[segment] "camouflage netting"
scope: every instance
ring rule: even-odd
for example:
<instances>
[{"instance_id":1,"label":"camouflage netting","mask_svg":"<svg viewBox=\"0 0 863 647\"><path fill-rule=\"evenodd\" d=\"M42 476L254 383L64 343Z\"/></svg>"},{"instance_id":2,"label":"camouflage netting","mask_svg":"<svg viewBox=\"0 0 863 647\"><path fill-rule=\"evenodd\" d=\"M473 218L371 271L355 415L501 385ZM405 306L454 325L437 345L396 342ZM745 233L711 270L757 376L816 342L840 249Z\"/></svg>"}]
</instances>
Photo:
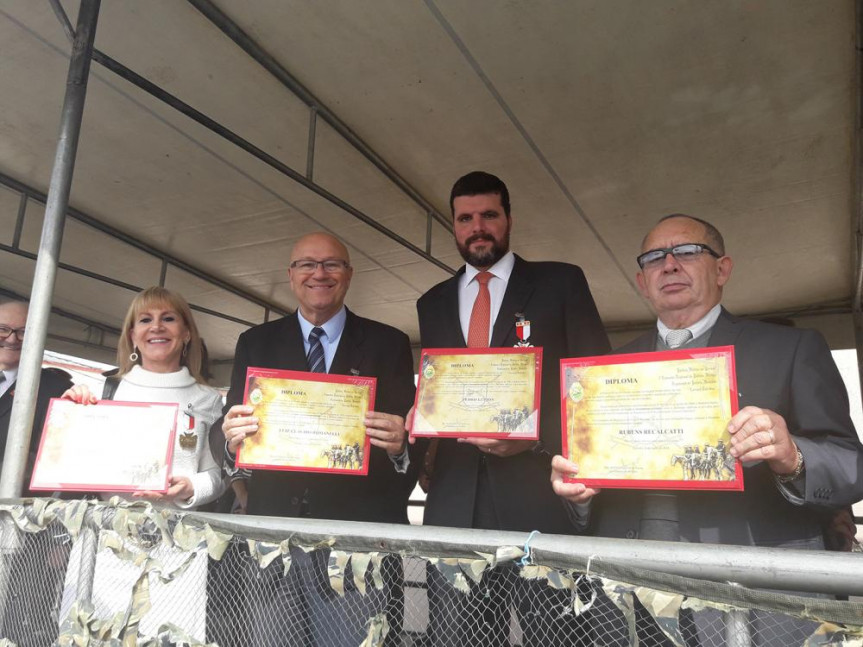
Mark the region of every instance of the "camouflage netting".
<instances>
[{"instance_id":1,"label":"camouflage netting","mask_svg":"<svg viewBox=\"0 0 863 647\"><path fill-rule=\"evenodd\" d=\"M273 531L263 520L258 533L223 520L206 523L206 517L159 510L145 504L36 500L32 504L1 506L0 565L0 645L246 645L605 645L622 646L863 645L863 606L854 603L757 591L738 586L663 575L589 559L544 566L520 547L501 546L491 552L462 547L461 554L418 554L415 542L377 541L362 546L350 535Z\"/></svg>"}]
</instances>

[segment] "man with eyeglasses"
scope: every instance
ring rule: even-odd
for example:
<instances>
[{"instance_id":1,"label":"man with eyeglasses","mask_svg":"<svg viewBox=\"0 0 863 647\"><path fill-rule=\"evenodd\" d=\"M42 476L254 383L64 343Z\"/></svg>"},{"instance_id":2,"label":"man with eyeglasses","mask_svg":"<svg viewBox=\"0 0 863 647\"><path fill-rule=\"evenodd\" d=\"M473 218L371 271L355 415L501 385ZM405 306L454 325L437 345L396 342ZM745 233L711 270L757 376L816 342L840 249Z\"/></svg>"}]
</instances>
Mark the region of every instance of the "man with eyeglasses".
<instances>
[{"instance_id":1,"label":"man with eyeglasses","mask_svg":"<svg viewBox=\"0 0 863 647\"><path fill-rule=\"evenodd\" d=\"M5 452L11 414L28 310L28 304L18 301L0 302L0 452ZM30 444L30 454L25 472L25 496L35 496L28 488L30 476L41 436L42 429L50 398L59 397L73 384L70 380L52 371L43 370L41 374Z\"/></svg>"},{"instance_id":2,"label":"man with eyeglasses","mask_svg":"<svg viewBox=\"0 0 863 647\"><path fill-rule=\"evenodd\" d=\"M640 290L658 315L657 328L619 349L619 353L734 345L740 410L729 422L732 455L743 462L745 492L680 491L677 497L679 539L689 542L824 549L824 517L863 498L863 451L849 414L848 394L825 341L819 333L735 317L720 305L724 285L729 281L733 264L718 230L707 221L677 213L661 219L643 240L636 278ZM579 483L563 483L563 475L577 473L577 463L554 457L552 479L555 491L586 513L586 503L594 499L590 515L593 535L626 538L638 537L648 492L606 489L600 493Z\"/></svg>"},{"instance_id":3,"label":"man with eyeglasses","mask_svg":"<svg viewBox=\"0 0 863 647\"><path fill-rule=\"evenodd\" d=\"M257 432L258 424L252 408L242 404L248 366L373 377L377 380L375 409L365 420L371 444L368 476L261 470L248 471L248 514L408 524L407 502L414 485L422 446L407 446L404 419L414 400L413 360L408 335L390 326L355 315L343 305L353 273L347 248L336 237L319 231L300 238L291 251L289 271L290 286L299 303L295 314L248 329L238 339L224 418L211 430L211 446L218 444L225 451L229 473L238 474L233 467L236 450L247 436ZM359 644L365 636L365 627L361 625L362 634L354 635L342 612L369 610L368 618L385 608L393 637L400 633L402 588L399 562L384 560L385 592L371 586L368 595L362 596L348 583L346 597L337 596L329 587L325 549L310 553L294 555L295 567L278 583L278 594L257 609L267 635L256 635L255 644L345 644ZM273 577L282 576L281 560L273 564Z\"/></svg>"}]
</instances>

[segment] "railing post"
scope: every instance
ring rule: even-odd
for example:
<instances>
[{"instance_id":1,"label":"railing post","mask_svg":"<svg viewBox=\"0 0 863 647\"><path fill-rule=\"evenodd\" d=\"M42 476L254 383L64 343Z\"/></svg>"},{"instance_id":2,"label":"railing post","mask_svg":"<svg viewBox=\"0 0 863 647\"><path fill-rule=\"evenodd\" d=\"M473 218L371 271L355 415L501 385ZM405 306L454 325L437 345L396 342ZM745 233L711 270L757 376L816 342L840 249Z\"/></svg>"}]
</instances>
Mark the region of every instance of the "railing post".
<instances>
[{"instance_id":1,"label":"railing post","mask_svg":"<svg viewBox=\"0 0 863 647\"><path fill-rule=\"evenodd\" d=\"M23 346L16 387L18 394L14 401L0 480L0 498L12 498L20 496L29 449L43 355L53 292L82 119L95 33L101 0L81 0L78 16L76 34L72 46L60 130L45 211L45 216L33 283L26 335Z\"/></svg>"}]
</instances>

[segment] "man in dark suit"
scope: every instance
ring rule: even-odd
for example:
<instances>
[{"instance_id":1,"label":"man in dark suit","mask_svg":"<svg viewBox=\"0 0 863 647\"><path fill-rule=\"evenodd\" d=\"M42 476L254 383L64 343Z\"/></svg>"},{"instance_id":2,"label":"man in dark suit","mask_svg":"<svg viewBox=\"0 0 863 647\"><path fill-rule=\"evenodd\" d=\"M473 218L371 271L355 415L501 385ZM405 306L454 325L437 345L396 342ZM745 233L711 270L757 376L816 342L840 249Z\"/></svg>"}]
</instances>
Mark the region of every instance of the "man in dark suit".
<instances>
[{"instance_id":1,"label":"man in dark suit","mask_svg":"<svg viewBox=\"0 0 863 647\"><path fill-rule=\"evenodd\" d=\"M0 304L0 452L5 452L22 346L28 310L27 303L16 301L8 301ZM41 374L30 443L29 457L25 473L24 496L40 496L40 494L31 492L28 487L50 399L60 395L73 385L68 377L54 371L44 369Z\"/></svg>"},{"instance_id":2,"label":"man in dark suit","mask_svg":"<svg viewBox=\"0 0 863 647\"><path fill-rule=\"evenodd\" d=\"M602 354L609 350L608 340L581 268L560 262L528 262L508 251L512 220L508 188L498 177L477 170L457 180L451 192L450 201L456 245L466 263L456 276L431 288L417 303L422 348L511 347L519 343L515 322L522 320L529 326L529 344L543 349L540 442L484 439L447 439L437 442L423 524L487 529L567 533L572 531L565 511L548 483L550 456L561 447L559 403L559 359ZM504 616L485 620L497 637L437 636L438 644L478 641L488 644L505 642L508 631L507 604L498 607ZM486 316L474 314L483 298L487 298ZM536 634L525 628L528 643Z\"/></svg>"},{"instance_id":3,"label":"man in dark suit","mask_svg":"<svg viewBox=\"0 0 863 647\"><path fill-rule=\"evenodd\" d=\"M220 434L230 463L243 438L258 431L253 408L242 404L248 366L377 377L375 411L369 413L365 421L371 445L368 476L258 470L248 473L248 512L252 514L397 523L407 523L407 501L416 480L419 447L407 448L404 418L414 399L413 363L408 336L392 327L354 315L343 304L352 276L348 251L337 238L322 232L301 237L291 252L290 285L300 304L295 314L251 328L239 337L223 421L211 433ZM326 551L316 551L308 556L298 553L294 564L312 561L299 569L298 580L285 578L275 595L277 607L267 617L272 633L255 641L291 644L290 635L300 643L308 639L318 644L358 643L365 636L340 636L339 607L346 613L350 605L377 607L387 604L391 631L397 635L400 624L399 605L385 599L401 596L400 573L388 573L386 597L374 594L339 597L330 589L326 571ZM307 622L288 617L291 611L303 615ZM401 565L389 564L390 571Z\"/></svg>"},{"instance_id":4,"label":"man in dark suit","mask_svg":"<svg viewBox=\"0 0 863 647\"><path fill-rule=\"evenodd\" d=\"M825 340L816 332L736 318L720 306L722 291L732 272L732 259L726 255L721 234L709 222L677 213L662 219L644 239L637 277L639 287L658 315L657 328L619 349L618 353L734 345L740 410L729 422L732 455L743 462L745 492L680 491L675 495L679 521L673 530L683 541L760 546L824 549L824 516L863 498L863 451L850 417L848 395ZM585 513L592 498L591 534L612 537L645 537L640 530L645 503L654 494L629 490L596 491L579 483L563 483L563 475L577 473L577 463L554 457L552 479L556 491Z\"/></svg>"},{"instance_id":5,"label":"man in dark suit","mask_svg":"<svg viewBox=\"0 0 863 647\"><path fill-rule=\"evenodd\" d=\"M17 644L48 644L52 641L50 611L54 596L51 587L56 585L58 570L49 564L38 565L35 573L33 564L16 558L22 555L32 555L37 551L35 535L25 534L20 555L10 553L11 565L10 587L5 615L9 636ZM28 303L17 301L0 302L0 452L5 452L28 310ZM23 490L23 496L45 496L51 493L29 491L29 484L50 399L60 395L73 385L68 376L55 370L43 369L40 378ZM56 623L52 635L56 639Z\"/></svg>"}]
</instances>

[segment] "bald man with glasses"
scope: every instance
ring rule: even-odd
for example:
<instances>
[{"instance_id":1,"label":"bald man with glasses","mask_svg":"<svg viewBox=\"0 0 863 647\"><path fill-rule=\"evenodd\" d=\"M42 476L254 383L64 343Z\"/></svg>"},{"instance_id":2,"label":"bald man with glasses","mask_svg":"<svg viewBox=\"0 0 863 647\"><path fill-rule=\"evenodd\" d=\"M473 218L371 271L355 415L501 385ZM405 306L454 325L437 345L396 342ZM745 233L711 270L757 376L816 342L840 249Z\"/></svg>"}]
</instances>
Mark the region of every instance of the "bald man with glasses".
<instances>
[{"instance_id":1,"label":"bald man with glasses","mask_svg":"<svg viewBox=\"0 0 863 647\"><path fill-rule=\"evenodd\" d=\"M321 231L300 237L290 253L289 282L299 304L296 313L253 327L239 336L223 420L211 429L211 444L225 449L229 472L235 474L234 455L246 437L258 432L253 408L242 404L248 367L254 367L373 377L377 379L375 410L366 416L366 431L371 443L367 476L275 470L253 470L249 473L247 510L249 514L408 524L407 507L424 446L407 444L404 417L412 405L415 391L412 355L408 335L390 326L354 314L343 304L354 274L348 251L340 239ZM367 619L385 612L390 629L386 644L396 644L401 633L404 594L401 558L387 554L382 563L383 591L370 584L365 595L359 593L351 578L346 578L344 596L331 589L327 572L329 550L306 552L297 548L292 550L293 566L286 576L279 559L263 571L252 565L250 591L264 592L261 600L252 600L252 642L256 645L358 645L365 637Z\"/></svg>"},{"instance_id":2,"label":"bald man with glasses","mask_svg":"<svg viewBox=\"0 0 863 647\"><path fill-rule=\"evenodd\" d=\"M683 214L675 214L661 219L643 240L636 278L640 290L657 314L657 327L615 352L635 353L682 348L734 346L740 411L727 423L731 438L730 454L743 463L744 492L682 491L676 494L678 522L674 532L687 542L810 549L825 549L825 520L863 497L863 450L850 417L847 391L825 341L818 332L735 317L720 305L724 287L730 278L733 265L718 229L706 221ZM577 474L578 455L571 462L558 455L552 461L552 483L556 492L590 518L591 535L623 538L647 538L642 529L650 527L645 511L653 494L647 491L606 489L600 493L580 483L563 483L564 474ZM811 627L784 624L779 632L770 617L762 617L753 624L754 644L801 644Z\"/></svg>"},{"instance_id":3,"label":"bald man with glasses","mask_svg":"<svg viewBox=\"0 0 863 647\"><path fill-rule=\"evenodd\" d=\"M28 312L28 304L20 301L0 301L0 456L5 453L8 431L15 394L18 371ZM30 443L29 459L25 471L24 496L35 496L28 488L29 481L50 399L54 397L60 397L72 384L71 380L53 371L43 370L41 374Z\"/></svg>"}]
</instances>

